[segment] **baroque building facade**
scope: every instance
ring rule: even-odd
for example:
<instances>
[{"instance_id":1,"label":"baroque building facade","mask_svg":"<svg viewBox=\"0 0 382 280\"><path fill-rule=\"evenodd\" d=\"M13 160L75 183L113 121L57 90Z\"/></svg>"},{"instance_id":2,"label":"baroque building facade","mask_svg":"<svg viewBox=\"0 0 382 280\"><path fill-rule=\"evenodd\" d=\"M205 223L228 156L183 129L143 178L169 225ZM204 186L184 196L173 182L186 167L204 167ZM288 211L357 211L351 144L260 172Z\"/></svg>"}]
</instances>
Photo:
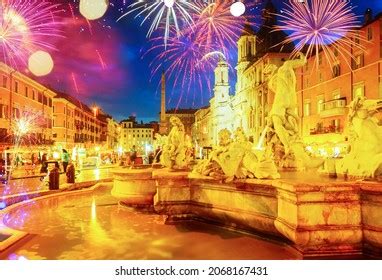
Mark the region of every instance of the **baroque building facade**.
<instances>
[{"instance_id":1,"label":"baroque building facade","mask_svg":"<svg viewBox=\"0 0 382 280\"><path fill-rule=\"evenodd\" d=\"M229 65L221 58L215 70L214 96L210 101L210 105L195 112L195 122L193 128L193 140L197 147L209 147L218 143L218 132L222 129L227 129L233 132L237 127L242 127L245 133L249 136L251 141L256 142L260 137L261 133L265 127L267 114L270 110L273 99L273 93L268 90L266 75L266 67L269 63L280 67L288 57L291 50L291 46L282 46L278 44L284 40L286 35L282 32L271 32L271 28L276 22L275 13L275 9L269 0L263 15L264 22L261 28L255 33L247 23L244 27L237 44L238 50L238 60L235 68L237 73L237 80L233 95L230 94L229 77Z\"/></svg>"},{"instance_id":2,"label":"baroque building facade","mask_svg":"<svg viewBox=\"0 0 382 280\"><path fill-rule=\"evenodd\" d=\"M382 12L373 19L372 12L369 8L365 15L365 20L357 35L349 40L354 43L348 46L346 51L340 51L331 46L335 61L328 61L322 52L315 56L308 57L306 65L296 70L297 84L298 114L300 118L300 130L303 141L307 144L327 145L329 148L347 140L346 129L348 123L347 118L350 102L358 96L363 96L369 99L382 99ZM220 61L215 70L215 81L214 96L210 102L210 106L202 108L195 113L195 123L193 127L193 139L197 147L209 147L218 144L217 134L221 129L226 128L232 132L238 127L242 127L253 142L257 143L266 126L268 114L273 104L274 94L268 87L267 65L273 64L279 67L290 58L293 46L280 44L286 37L285 33L272 31L270 27L276 24L275 9L269 0L265 11L263 25L255 34L248 25L244 27L243 32L238 41L238 61L236 66L237 78L234 94L227 96L223 95L229 91L228 78L221 79L227 74L226 62Z\"/></svg>"},{"instance_id":3,"label":"baroque building facade","mask_svg":"<svg viewBox=\"0 0 382 280\"><path fill-rule=\"evenodd\" d=\"M360 28L355 36L348 37L352 43L345 52L331 47L335 57L334 61L328 61L322 52L315 56L309 57L306 66L297 70L297 92L299 100L299 114L301 118L301 129L304 142L308 144L314 144L337 143L346 141L346 130L348 122L347 117L350 103L358 96L362 96L368 99L382 99L382 13L373 18L372 12L369 8L365 14L364 25Z\"/></svg>"}]
</instances>

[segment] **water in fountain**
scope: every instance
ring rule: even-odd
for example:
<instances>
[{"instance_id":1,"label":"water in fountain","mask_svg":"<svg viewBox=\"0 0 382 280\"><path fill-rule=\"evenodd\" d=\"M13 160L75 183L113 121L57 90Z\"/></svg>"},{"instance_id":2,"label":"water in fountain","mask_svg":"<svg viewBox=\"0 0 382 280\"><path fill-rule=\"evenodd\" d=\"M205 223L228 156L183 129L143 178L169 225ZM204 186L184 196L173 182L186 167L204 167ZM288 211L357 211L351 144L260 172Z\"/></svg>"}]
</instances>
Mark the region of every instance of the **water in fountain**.
<instances>
[{"instance_id":1,"label":"water in fountain","mask_svg":"<svg viewBox=\"0 0 382 280\"><path fill-rule=\"evenodd\" d=\"M264 150L263 144L264 144L265 137L268 130L268 126L266 126L263 130L260 137L257 145L255 149L258 150Z\"/></svg>"}]
</instances>

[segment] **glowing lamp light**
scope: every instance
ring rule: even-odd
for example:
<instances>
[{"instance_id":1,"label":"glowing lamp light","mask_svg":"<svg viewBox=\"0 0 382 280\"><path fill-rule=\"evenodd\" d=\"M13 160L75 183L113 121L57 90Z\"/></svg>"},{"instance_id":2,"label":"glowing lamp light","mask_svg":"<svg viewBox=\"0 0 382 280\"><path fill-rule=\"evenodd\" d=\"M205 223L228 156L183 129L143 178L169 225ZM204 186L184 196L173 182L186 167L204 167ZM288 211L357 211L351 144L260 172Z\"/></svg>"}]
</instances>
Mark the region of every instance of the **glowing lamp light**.
<instances>
[{"instance_id":1,"label":"glowing lamp light","mask_svg":"<svg viewBox=\"0 0 382 280\"><path fill-rule=\"evenodd\" d=\"M26 120L22 119L21 119L19 120L18 120L16 124L17 130L17 134L20 136L27 134L29 131L30 125Z\"/></svg>"},{"instance_id":2,"label":"glowing lamp light","mask_svg":"<svg viewBox=\"0 0 382 280\"><path fill-rule=\"evenodd\" d=\"M171 8L174 6L175 0L164 0L164 3L166 7Z\"/></svg>"},{"instance_id":3,"label":"glowing lamp light","mask_svg":"<svg viewBox=\"0 0 382 280\"><path fill-rule=\"evenodd\" d=\"M60 156L58 152L54 152L53 154L53 158L57 160L58 158L59 160Z\"/></svg>"},{"instance_id":4,"label":"glowing lamp light","mask_svg":"<svg viewBox=\"0 0 382 280\"><path fill-rule=\"evenodd\" d=\"M233 3L230 8L230 11L233 16L238 17L244 14L246 9L245 4L239 1L234 3Z\"/></svg>"},{"instance_id":5,"label":"glowing lamp light","mask_svg":"<svg viewBox=\"0 0 382 280\"><path fill-rule=\"evenodd\" d=\"M79 8L80 12L86 19L91 20L95 20L101 18L105 14L107 10L109 5L109 1L107 0L81 0L80 3Z\"/></svg>"},{"instance_id":6,"label":"glowing lamp light","mask_svg":"<svg viewBox=\"0 0 382 280\"><path fill-rule=\"evenodd\" d=\"M28 67L31 72L36 76L43 76L47 75L53 70L54 64L53 60L50 54L46 52L42 51L37 51L30 56L28 62Z\"/></svg>"}]
</instances>

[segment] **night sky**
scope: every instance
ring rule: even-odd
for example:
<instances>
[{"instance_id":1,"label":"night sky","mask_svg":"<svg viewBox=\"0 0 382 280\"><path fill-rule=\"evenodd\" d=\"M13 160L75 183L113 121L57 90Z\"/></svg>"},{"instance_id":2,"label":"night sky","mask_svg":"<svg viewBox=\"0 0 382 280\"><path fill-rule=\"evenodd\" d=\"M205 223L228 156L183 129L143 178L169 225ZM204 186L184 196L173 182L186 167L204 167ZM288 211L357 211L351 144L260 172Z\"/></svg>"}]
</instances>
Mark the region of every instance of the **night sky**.
<instances>
[{"instance_id":1,"label":"night sky","mask_svg":"<svg viewBox=\"0 0 382 280\"><path fill-rule=\"evenodd\" d=\"M69 1L61 0L64 9L63 16L64 24L62 28L64 37L56 41L57 51L51 52L55 63L54 71L47 77L40 80L45 83L60 91L64 91L77 97L90 105L94 104L98 105L118 120L125 118L133 114L140 120L149 121L157 119L160 108L160 73L152 76L150 72L150 64L154 54L143 57L150 45L146 35L148 25L140 26L141 18L134 19L134 15L130 15L117 22L122 11L127 11L127 7L133 1L111 0L110 7L105 16L101 20L93 21L89 24L78 14L78 1ZM208 104L212 92L206 87L200 93L200 89L192 89L198 93L192 98L183 98L179 106L180 108L200 107ZM352 0L352 5L357 6L356 12L362 16L367 7L373 8L374 15L382 11L382 0ZM168 101L167 108L173 108L177 106L180 94L179 88L172 89L170 79L167 86L168 90L167 95L173 97ZM233 48L229 63L235 67L236 61L236 52ZM235 78L232 73L232 82L231 91L233 92ZM275 4L280 7L281 0L274 0ZM211 79L212 75L206 76ZM256 13L257 9L251 12Z\"/></svg>"}]
</instances>

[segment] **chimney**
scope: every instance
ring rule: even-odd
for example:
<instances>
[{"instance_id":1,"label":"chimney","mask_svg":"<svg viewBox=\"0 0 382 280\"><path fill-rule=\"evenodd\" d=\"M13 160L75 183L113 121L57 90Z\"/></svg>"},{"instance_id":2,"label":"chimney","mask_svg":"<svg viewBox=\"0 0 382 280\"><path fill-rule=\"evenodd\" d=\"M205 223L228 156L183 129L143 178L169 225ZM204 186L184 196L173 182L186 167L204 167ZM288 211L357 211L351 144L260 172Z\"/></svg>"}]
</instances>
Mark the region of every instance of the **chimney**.
<instances>
[{"instance_id":1,"label":"chimney","mask_svg":"<svg viewBox=\"0 0 382 280\"><path fill-rule=\"evenodd\" d=\"M371 9L369 7L365 12L364 19L364 23L366 24L372 21L373 19L373 13Z\"/></svg>"}]
</instances>

